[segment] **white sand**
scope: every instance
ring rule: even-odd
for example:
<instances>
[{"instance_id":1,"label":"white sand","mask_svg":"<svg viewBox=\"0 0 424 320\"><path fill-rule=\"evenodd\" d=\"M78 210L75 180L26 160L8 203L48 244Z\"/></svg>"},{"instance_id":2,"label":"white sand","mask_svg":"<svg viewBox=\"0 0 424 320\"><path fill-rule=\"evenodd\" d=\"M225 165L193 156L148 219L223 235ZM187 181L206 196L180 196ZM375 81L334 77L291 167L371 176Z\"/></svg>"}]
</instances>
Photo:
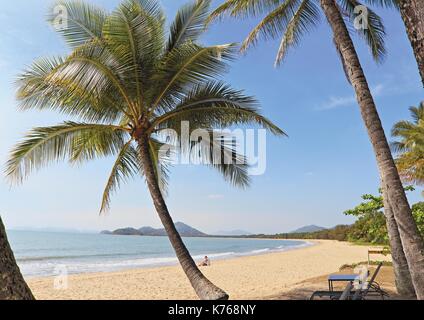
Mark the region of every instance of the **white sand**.
<instances>
[{"instance_id":1,"label":"white sand","mask_svg":"<svg viewBox=\"0 0 424 320\"><path fill-rule=\"evenodd\" d=\"M205 275L214 283L229 293L231 299L260 299L288 290L296 284L307 279L339 271L340 265L353 263L367 260L367 246L357 246L346 242L328 241L314 241L317 245L288 251L216 261L212 261L212 266L201 268ZM68 278L68 290L55 290L53 284L54 278L29 279L29 284L37 299L195 299L196 296L182 270L179 266L164 267L121 271L117 272L73 275Z\"/></svg>"}]
</instances>

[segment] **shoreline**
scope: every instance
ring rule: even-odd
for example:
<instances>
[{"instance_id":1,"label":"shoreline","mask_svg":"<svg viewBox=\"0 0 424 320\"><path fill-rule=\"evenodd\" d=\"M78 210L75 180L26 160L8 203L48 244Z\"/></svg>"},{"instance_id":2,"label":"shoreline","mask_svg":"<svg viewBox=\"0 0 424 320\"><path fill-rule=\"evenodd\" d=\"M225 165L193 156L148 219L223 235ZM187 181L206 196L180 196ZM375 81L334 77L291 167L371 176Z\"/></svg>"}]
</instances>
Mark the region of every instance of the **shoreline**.
<instances>
[{"instance_id":1,"label":"shoreline","mask_svg":"<svg viewBox=\"0 0 424 320\"><path fill-rule=\"evenodd\" d=\"M272 241L286 241L301 242L301 244L286 246L288 247L273 247L261 249L254 249L250 251L238 252L219 252L199 254L191 257L197 262L202 260L206 254L212 261L222 261L246 257L283 252L287 251L296 250L316 245L318 244L311 240L287 239L275 239L268 238L259 240ZM132 266L111 268L110 270L78 271L69 273L69 276L89 274L96 274L120 272L131 271L142 269L154 269L179 265L178 259L174 256L163 256L156 258L159 259L168 260L164 262L154 262ZM55 275L51 273L47 274L29 275L24 274L25 280L33 280L49 278L53 278ZM245 238L245 240L249 240L253 239L256 240L256 238ZM148 258L139 258L144 259L150 259ZM238 238L232 238L239 240ZM59 267L62 264L58 264Z\"/></svg>"},{"instance_id":2,"label":"shoreline","mask_svg":"<svg viewBox=\"0 0 424 320\"><path fill-rule=\"evenodd\" d=\"M218 260L213 260L211 267L201 267L202 272L214 283L229 293L231 299L263 299L288 290L304 280L337 272L342 265L365 261L367 256L367 246L360 246L345 242L340 242L332 240L311 240L315 245L280 252L276 252ZM172 299L179 300L196 299L196 296L180 266L164 266L166 267L142 268L120 271L69 275L67 289L59 290L54 289L54 277L28 279L28 283L37 299L129 299L153 300Z\"/></svg>"}]
</instances>

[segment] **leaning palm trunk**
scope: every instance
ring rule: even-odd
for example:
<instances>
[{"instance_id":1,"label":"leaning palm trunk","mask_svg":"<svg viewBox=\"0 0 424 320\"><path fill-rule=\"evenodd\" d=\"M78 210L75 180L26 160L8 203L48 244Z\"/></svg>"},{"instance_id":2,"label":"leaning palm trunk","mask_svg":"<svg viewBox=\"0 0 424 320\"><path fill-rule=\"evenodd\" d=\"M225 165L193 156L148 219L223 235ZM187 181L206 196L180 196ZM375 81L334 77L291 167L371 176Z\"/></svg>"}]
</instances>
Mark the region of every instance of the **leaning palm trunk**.
<instances>
[{"instance_id":1,"label":"leaning palm trunk","mask_svg":"<svg viewBox=\"0 0 424 320\"><path fill-rule=\"evenodd\" d=\"M355 91L361 114L368 132L376 157L380 173L384 182L383 188L386 190L397 225L414 286L418 299L424 299L424 244L418 230L409 205L395 164L372 96L358 57L351 38L335 0L321 0L321 6L333 31L334 40L340 52L346 71L348 77Z\"/></svg>"},{"instance_id":2,"label":"leaning palm trunk","mask_svg":"<svg viewBox=\"0 0 424 320\"><path fill-rule=\"evenodd\" d=\"M407 262L402 246L397 224L395 219L393 213L391 206L389 202L386 190L383 188L384 211L391 250L392 261L395 277L395 283L398 294L405 297L416 298L416 296Z\"/></svg>"},{"instance_id":3,"label":"leaning palm trunk","mask_svg":"<svg viewBox=\"0 0 424 320\"><path fill-rule=\"evenodd\" d=\"M421 0L399 0L398 2L402 18L404 22L409 40L411 44L415 57L417 61L418 67L423 85L424 85L424 5Z\"/></svg>"},{"instance_id":4,"label":"leaning palm trunk","mask_svg":"<svg viewBox=\"0 0 424 320\"><path fill-rule=\"evenodd\" d=\"M205 300L226 300L229 298L228 294L209 281L201 272L195 263L176 229L165 202L162 195L151 156L148 144L148 136L138 139L139 150L142 164L144 171L148 187L155 207L162 223L168 235L170 241L175 251L177 257L186 275L199 298Z\"/></svg>"},{"instance_id":5,"label":"leaning palm trunk","mask_svg":"<svg viewBox=\"0 0 424 320\"><path fill-rule=\"evenodd\" d=\"M0 300L34 300L34 297L24 279L17 264L7 238L5 229L0 216Z\"/></svg>"}]
</instances>

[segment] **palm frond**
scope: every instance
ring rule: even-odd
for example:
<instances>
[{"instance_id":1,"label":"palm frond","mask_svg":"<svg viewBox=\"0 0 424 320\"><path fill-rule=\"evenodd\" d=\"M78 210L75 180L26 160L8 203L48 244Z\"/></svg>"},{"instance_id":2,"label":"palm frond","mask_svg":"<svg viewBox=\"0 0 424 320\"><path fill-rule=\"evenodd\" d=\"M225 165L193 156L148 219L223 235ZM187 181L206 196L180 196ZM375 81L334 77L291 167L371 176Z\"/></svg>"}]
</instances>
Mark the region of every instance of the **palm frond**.
<instances>
[{"instance_id":1,"label":"palm frond","mask_svg":"<svg viewBox=\"0 0 424 320\"><path fill-rule=\"evenodd\" d=\"M224 132L210 130L208 134L199 141L193 141L190 147L190 156L192 163L202 164L219 171L225 180L234 186L242 188L248 187L250 183L250 179L248 173L249 166L245 157L237 152L237 146L234 141L232 136Z\"/></svg>"},{"instance_id":2,"label":"palm frond","mask_svg":"<svg viewBox=\"0 0 424 320\"><path fill-rule=\"evenodd\" d=\"M210 6L211 0L197 0L192 3L188 3L179 10L170 28L170 33L168 42L166 46L166 51L169 52L188 41L195 42L205 29L205 22L208 15L208 11Z\"/></svg>"},{"instance_id":3,"label":"palm frond","mask_svg":"<svg viewBox=\"0 0 424 320\"><path fill-rule=\"evenodd\" d=\"M179 104L172 110L160 116L153 121L152 127L157 129L164 128L172 128L178 130L182 121L188 121L201 127L210 128L208 127L221 128L242 124L256 124L270 130L273 134L280 135L285 135L284 132L269 120L259 114L257 107L260 105L254 97L244 95L242 91L235 90L221 82L216 82L212 81L205 84L195 86Z\"/></svg>"},{"instance_id":4,"label":"palm frond","mask_svg":"<svg viewBox=\"0 0 424 320\"><path fill-rule=\"evenodd\" d=\"M93 124L66 122L63 124L50 127L44 127L34 128L12 151L5 172L9 179L16 182L21 182L25 178L33 171L41 168L52 162L60 161L75 156L75 142L89 131L101 132L115 138L107 144L102 145L103 149L98 145L97 154L105 156L114 153L116 146L120 144L123 135L126 131L119 127L111 125Z\"/></svg>"},{"instance_id":5,"label":"palm frond","mask_svg":"<svg viewBox=\"0 0 424 320\"><path fill-rule=\"evenodd\" d=\"M303 36L310 31L312 27L316 27L320 19L320 12L317 6L310 0L303 0L295 13L287 24L286 30L279 46L278 53L276 58L275 65L280 65L286 55L289 48L297 46L300 42L302 37Z\"/></svg>"},{"instance_id":6,"label":"palm frond","mask_svg":"<svg viewBox=\"0 0 424 320\"><path fill-rule=\"evenodd\" d=\"M107 15L105 11L91 4L86 3L82 1L57 1L51 8L49 12L48 20L63 36L68 44L74 48L92 41L96 41L102 39L102 28Z\"/></svg>"},{"instance_id":7,"label":"palm frond","mask_svg":"<svg viewBox=\"0 0 424 320\"><path fill-rule=\"evenodd\" d=\"M286 0L267 15L249 34L242 44L241 51L245 51L250 47L256 45L261 37L265 40L278 38L282 37L275 63L276 66L280 64L286 55L289 48L298 45L303 35L309 32L312 28L316 26L320 20L320 11L314 2L310 0Z\"/></svg>"},{"instance_id":8,"label":"palm frond","mask_svg":"<svg viewBox=\"0 0 424 320\"><path fill-rule=\"evenodd\" d=\"M400 121L393 126L392 131L392 136L400 139L391 143L392 150L397 153L396 162L400 174L404 182L419 184L424 184L424 105L422 102L419 107L410 107L410 111L413 121Z\"/></svg>"},{"instance_id":9,"label":"palm frond","mask_svg":"<svg viewBox=\"0 0 424 320\"><path fill-rule=\"evenodd\" d=\"M163 9L160 4L160 1L156 0L124 0L129 2L130 3L137 3L143 11L154 19L161 22L162 23L164 22L165 16Z\"/></svg>"},{"instance_id":10,"label":"palm frond","mask_svg":"<svg viewBox=\"0 0 424 320\"><path fill-rule=\"evenodd\" d=\"M267 13L273 10L281 4L281 0L227 0L212 12L207 21L208 24L215 20L221 18L226 14L228 14L233 17L254 17L261 14Z\"/></svg>"},{"instance_id":11,"label":"palm frond","mask_svg":"<svg viewBox=\"0 0 424 320\"><path fill-rule=\"evenodd\" d=\"M261 35L265 40L274 39L281 36L285 31L290 20L293 16L301 4L302 0L286 0L280 5L265 16L253 30L252 30L244 41L241 50L243 51L247 50L251 46L256 45Z\"/></svg>"},{"instance_id":12,"label":"palm frond","mask_svg":"<svg viewBox=\"0 0 424 320\"><path fill-rule=\"evenodd\" d=\"M375 6L385 8L392 8L399 9L399 1L397 0L365 0L365 2L373 6Z\"/></svg>"},{"instance_id":13,"label":"palm frond","mask_svg":"<svg viewBox=\"0 0 424 320\"><path fill-rule=\"evenodd\" d=\"M103 30L105 40L108 49L118 61L124 77L127 90L136 96L130 97L136 100L140 109L143 102L143 97L144 87L148 85L148 80L151 76L157 59L161 54L164 45L163 26L163 19L158 17L157 7L158 3L155 1L142 1L143 5L137 0L126 0L107 18Z\"/></svg>"},{"instance_id":14,"label":"palm frond","mask_svg":"<svg viewBox=\"0 0 424 320\"><path fill-rule=\"evenodd\" d=\"M104 125L88 130L83 130L73 137L69 161L72 163L80 163L110 156L115 155L120 148L129 140L130 129L122 128L118 126L108 125Z\"/></svg>"},{"instance_id":15,"label":"palm frond","mask_svg":"<svg viewBox=\"0 0 424 320\"><path fill-rule=\"evenodd\" d=\"M121 95L121 99L125 102L127 111L133 115L137 120L139 112L135 106L132 99L136 94L131 85L127 86L125 81L126 77L126 67L119 63L109 51L105 47L95 44L81 46L74 50L72 54L68 57L59 70L54 73L53 80L62 79L66 79L80 86L85 92L89 92L100 95L105 92L109 92L114 90Z\"/></svg>"},{"instance_id":16,"label":"palm frond","mask_svg":"<svg viewBox=\"0 0 424 320\"><path fill-rule=\"evenodd\" d=\"M393 127L391 132L392 136L397 137L401 137L414 130L415 126L412 122L404 120L397 122Z\"/></svg>"},{"instance_id":17,"label":"palm frond","mask_svg":"<svg viewBox=\"0 0 424 320\"><path fill-rule=\"evenodd\" d=\"M114 163L109 177L105 188L103 193L100 212L101 213L108 211L110 207L110 203L111 195L118 190L122 183L126 182L129 178L133 178L138 174L143 174L142 167L139 165L138 154L136 150L132 145L133 142L130 140L123 146L118 155Z\"/></svg>"},{"instance_id":18,"label":"palm frond","mask_svg":"<svg viewBox=\"0 0 424 320\"><path fill-rule=\"evenodd\" d=\"M160 131L156 134L157 138L155 142L157 145L156 150L162 147L166 148L161 150L171 150L169 154L156 151L156 154L162 155L163 159L159 162L165 163L165 169L168 169L169 165L173 163L173 159L180 157L182 163L207 166L219 171L223 176L225 180L235 186L243 188L248 187L250 182L249 173L249 164L241 149L241 145L237 139L239 138L236 133L218 129L204 127L197 122L190 123L187 133L190 141L186 141L185 133L181 129L173 130L170 136L168 132L164 133ZM171 125L167 129L174 129ZM168 177L165 173L165 177L167 182ZM159 161L153 157L155 162ZM165 140L164 142L158 142Z\"/></svg>"},{"instance_id":19,"label":"palm frond","mask_svg":"<svg viewBox=\"0 0 424 320\"><path fill-rule=\"evenodd\" d=\"M341 8L352 22L357 16L354 10L359 6L364 6L367 19L365 28L355 29L364 39L370 50L375 61L379 62L383 61L387 52L384 39L386 34L384 25L381 18L372 10L356 0L339 0Z\"/></svg>"},{"instance_id":20,"label":"palm frond","mask_svg":"<svg viewBox=\"0 0 424 320\"><path fill-rule=\"evenodd\" d=\"M404 182L420 185L424 184L424 152L409 151L411 152L406 152L402 154L396 158L396 163L401 177Z\"/></svg>"},{"instance_id":21,"label":"palm frond","mask_svg":"<svg viewBox=\"0 0 424 320\"><path fill-rule=\"evenodd\" d=\"M190 87L217 77L227 70L228 66L226 62L235 59L237 48L236 44L231 44L207 47L201 47L193 43L186 43L173 50L165 57L152 80L156 85L152 101L152 111L156 111L159 108L163 112L173 108L175 101L184 97L184 92Z\"/></svg>"},{"instance_id":22,"label":"palm frond","mask_svg":"<svg viewBox=\"0 0 424 320\"><path fill-rule=\"evenodd\" d=\"M126 111L120 107L122 104L122 100L116 91L99 92L96 90L87 91L84 87L75 82L69 75L58 76L56 73L60 73L64 65L66 59L58 57L59 58L43 58L38 60L18 77L16 84L18 88L17 95L20 109L25 110L32 109L45 110L43 109L57 110L61 113L77 117L84 121L93 122L101 122L105 121L114 122L123 115Z\"/></svg>"},{"instance_id":23,"label":"palm frond","mask_svg":"<svg viewBox=\"0 0 424 320\"><path fill-rule=\"evenodd\" d=\"M394 141L390 143L391 150L395 153L405 152L410 151L410 149L405 143L398 141Z\"/></svg>"},{"instance_id":24,"label":"palm frond","mask_svg":"<svg viewBox=\"0 0 424 320\"><path fill-rule=\"evenodd\" d=\"M411 116L415 124L420 125L420 120L422 122L424 122L424 102L421 102L418 108L413 106L409 108L409 110L411 114ZM423 127L424 125L424 124L421 124Z\"/></svg>"}]
</instances>

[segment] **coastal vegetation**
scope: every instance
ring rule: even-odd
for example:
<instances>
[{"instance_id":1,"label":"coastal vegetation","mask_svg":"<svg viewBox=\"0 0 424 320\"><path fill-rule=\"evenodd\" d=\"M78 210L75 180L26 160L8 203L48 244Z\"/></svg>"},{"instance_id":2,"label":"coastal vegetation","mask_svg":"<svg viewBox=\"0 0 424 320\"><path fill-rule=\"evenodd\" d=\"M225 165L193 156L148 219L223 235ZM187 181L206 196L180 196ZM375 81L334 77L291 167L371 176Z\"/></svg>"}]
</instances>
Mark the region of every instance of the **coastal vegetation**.
<instances>
[{"instance_id":1,"label":"coastal vegetation","mask_svg":"<svg viewBox=\"0 0 424 320\"><path fill-rule=\"evenodd\" d=\"M356 217L356 221L350 225L340 225L330 228L312 232L300 232L282 233L271 235L253 235L253 237L262 238L289 239L323 239L343 241L348 241L359 244L384 245L389 245L389 237L387 229L386 220L383 209L384 209L383 197L380 190L379 196L368 194L362 196L362 202L353 208L345 211L345 215ZM412 205L413 216L422 237L424 238L424 201ZM410 191L414 191L413 186L409 186L404 189Z\"/></svg>"}]
</instances>

